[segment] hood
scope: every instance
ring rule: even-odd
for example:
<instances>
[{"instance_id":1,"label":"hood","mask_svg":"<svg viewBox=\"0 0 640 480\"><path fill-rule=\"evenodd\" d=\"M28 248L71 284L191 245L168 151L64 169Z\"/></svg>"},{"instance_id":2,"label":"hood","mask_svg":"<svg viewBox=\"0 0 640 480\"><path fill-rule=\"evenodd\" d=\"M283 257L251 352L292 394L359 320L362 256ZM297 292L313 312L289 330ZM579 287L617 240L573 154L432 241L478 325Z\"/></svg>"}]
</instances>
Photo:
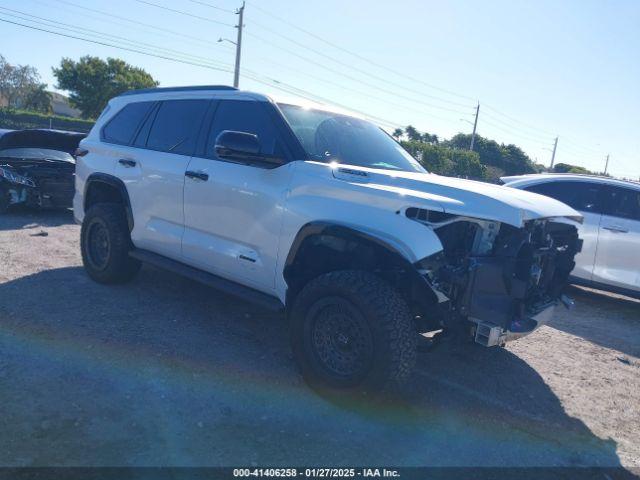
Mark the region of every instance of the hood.
<instances>
[{"instance_id":1,"label":"hood","mask_svg":"<svg viewBox=\"0 0 640 480\"><path fill-rule=\"evenodd\" d=\"M343 165L335 165L332 170L335 178L355 183L359 183L365 188L393 191L406 198L407 207L416 207L429 208L421 205L425 198L429 197L429 205L438 204L445 213L496 221L520 227L527 221L544 218L568 218L581 223L583 217L576 211L567 205L551 198L522 190L476 181L441 176L429 173L400 172Z\"/></svg>"},{"instance_id":2,"label":"hood","mask_svg":"<svg viewBox=\"0 0 640 480\"><path fill-rule=\"evenodd\" d=\"M86 134L74 132L40 129L28 129L22 130L7 131L0 136L0 150L20 148L37 148L55 150L61 151L73 155L81 140L86 137Z\"/></svg>"}]
</instances>

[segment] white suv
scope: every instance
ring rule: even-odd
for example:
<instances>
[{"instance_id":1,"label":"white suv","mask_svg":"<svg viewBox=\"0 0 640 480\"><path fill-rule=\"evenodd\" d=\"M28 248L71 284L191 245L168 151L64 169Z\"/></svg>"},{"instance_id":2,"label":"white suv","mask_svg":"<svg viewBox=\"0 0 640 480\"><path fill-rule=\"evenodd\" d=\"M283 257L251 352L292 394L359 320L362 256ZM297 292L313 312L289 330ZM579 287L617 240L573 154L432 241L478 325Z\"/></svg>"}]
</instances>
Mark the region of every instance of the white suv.
<instances>
[{"instance_id":1,"label":"white suv","mask_svg":"<svg viewBox=\"0 0 640 480\"><path fill-rule=\"evenodd\" d=\"M78 150L74 208L77 221L82 222L81 243L83 262L90 277L105 284L130 280L143 262L166 268L272 309L286 309L290 324L293 351L306 380L314 386L327 389L384 388L400 383L412 370L419 333L441 331L445 338L470 338L489 347L526 334L548 320L560 298L580 245L575 224L582 218L574 209L553 199L505 187L429 174L384 131L365 120L326 109L276 102L266 96L225 87L180 87L129 92L112 100Z\"/></svg>"},{"instance_id":2,"label":"white suv","mask_svg":"<svg viewBox=\"0 0 640 480\"><path fill-rule=\"evenodd\" d=\"M583 250L576 258L576 267L572 273L571 282L578 284L616 292L640 298L640 183L624 181L603 177L569 174L541 174L509 177L503 177L502 181L510 187L521 189L549 196L565 203L582 213L584 220L579 233L584 242Z\"/></svg>"}]
</instances>

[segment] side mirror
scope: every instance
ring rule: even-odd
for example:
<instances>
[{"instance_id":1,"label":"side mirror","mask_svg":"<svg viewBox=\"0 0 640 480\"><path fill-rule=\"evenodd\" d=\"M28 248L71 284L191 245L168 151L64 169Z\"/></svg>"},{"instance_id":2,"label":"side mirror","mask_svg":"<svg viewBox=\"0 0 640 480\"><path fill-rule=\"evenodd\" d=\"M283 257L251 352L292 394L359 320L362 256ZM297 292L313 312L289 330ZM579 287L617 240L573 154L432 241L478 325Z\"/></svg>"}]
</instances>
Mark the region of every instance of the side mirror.
<instances>
[{"instance_id":1,"label":"side mirror","mask_svg":"<svg viewBox=\"0 0 640 480\"><path fill-rule=\"evenodd\" d=\"M217 136L215 144L215 150L216 154L219 158L239 161L244 163L251 164L270 165L274 167L284 164L284 160L274 156L260 153L261 145L257 135L245 132L241 132L228 130L224 130Z\"/></svg>"}]
</instances>

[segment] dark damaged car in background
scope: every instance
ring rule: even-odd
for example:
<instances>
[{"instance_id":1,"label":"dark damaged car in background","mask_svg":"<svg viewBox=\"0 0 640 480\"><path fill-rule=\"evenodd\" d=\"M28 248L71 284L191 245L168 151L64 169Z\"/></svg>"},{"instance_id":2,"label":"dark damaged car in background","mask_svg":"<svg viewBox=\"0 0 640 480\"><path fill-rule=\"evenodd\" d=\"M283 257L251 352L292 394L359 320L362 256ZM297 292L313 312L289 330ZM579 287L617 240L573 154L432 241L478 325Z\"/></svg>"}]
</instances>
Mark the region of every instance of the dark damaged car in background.
<instances>
[{"instance_id":1,"label":"dark damaged car in background","mask_svg":"<svg viewBox=\"0 0 640 480\"><path fill-rule=\"evenodd\" d=\"M74 155L79 143L86 135L82 133L39 129L0 131L0 214L4 212L13 205L24 205L28 207L48 209L71 208L73 199L75 176L75 159Z\"/></svg>"}]
</instances>

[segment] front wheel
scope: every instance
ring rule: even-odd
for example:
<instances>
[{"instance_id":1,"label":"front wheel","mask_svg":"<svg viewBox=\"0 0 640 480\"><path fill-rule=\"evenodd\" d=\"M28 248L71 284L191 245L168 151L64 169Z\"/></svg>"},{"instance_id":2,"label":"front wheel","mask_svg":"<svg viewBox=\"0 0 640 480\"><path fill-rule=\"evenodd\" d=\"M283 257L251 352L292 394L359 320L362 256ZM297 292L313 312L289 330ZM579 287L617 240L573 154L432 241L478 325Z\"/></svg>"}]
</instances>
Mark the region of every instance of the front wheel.
<instances>
[{"instance_id":1,"label":"front wheel","mask_svg":"<svg viewBox=\"0 0 640 480\"><path fill-rule=\"evenodd\" d=\"M377 276L365 271L336 271L319 276L304 287L295 300L290 315L292 349L305 379L312 387L322 390L391 390L400 385L409 375L415 363L416 349L415 333L408 306L397 291Z\"/></svg>"},{"instance_id":2,"label":"front wheel","mask_svg":"<svg viewBox=\"0 0 640 480\"><path fill-rule=\"evenodd\" d=\"M120 204L96 204L88 210L83 221L81 231L81 249L83 264L87 272L92 279L100 283L123 283L131 279L138 271L141 266L140 262L130 257L129 252L132 247L126 216L124 210Z\"/></svg>"}]
</instances>

